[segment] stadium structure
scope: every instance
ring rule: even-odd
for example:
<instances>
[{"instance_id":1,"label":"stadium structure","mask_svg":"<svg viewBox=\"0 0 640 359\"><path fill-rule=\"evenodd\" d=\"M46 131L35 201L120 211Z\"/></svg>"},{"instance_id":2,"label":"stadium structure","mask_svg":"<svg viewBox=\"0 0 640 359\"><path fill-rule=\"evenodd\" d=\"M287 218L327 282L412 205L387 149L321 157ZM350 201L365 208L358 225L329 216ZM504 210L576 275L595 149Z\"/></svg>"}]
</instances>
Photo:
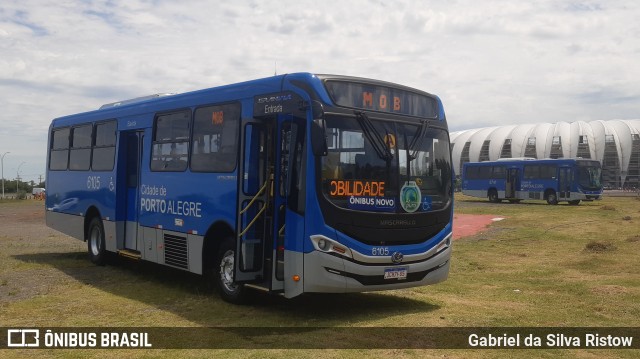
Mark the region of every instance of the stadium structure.
<instances>
[{"instance_id":1,"label":"stadium structure","mask_svg":"<svg viewBox=\"0 0 640 359\"><path fill-rule=\"evenodd\" d=\"M541 159L546 158L581 158L598 160L601 164L603 185L610 188L633 189L640 188L640 120L601 120L589 122L585 121L512 125L473 129L450 133L453 163L456 174L461 174L462 163L497 160L503 158L514 158L525 157Z\"/></svg>"}]
</instances>

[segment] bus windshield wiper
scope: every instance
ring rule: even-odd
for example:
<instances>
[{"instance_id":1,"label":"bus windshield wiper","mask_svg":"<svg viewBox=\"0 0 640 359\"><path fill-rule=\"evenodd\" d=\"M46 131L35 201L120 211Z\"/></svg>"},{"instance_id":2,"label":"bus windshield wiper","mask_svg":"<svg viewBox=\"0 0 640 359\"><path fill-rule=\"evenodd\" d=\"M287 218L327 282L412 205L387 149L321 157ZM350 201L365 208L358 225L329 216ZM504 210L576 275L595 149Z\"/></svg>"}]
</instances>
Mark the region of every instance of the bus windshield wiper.
<instances>
[{"instance_id":1,"label":"bus windshield wiper","mask_svg":"<svg viewBox=\"0 0 640 359\"><path fill-rule=\"evenodd\" d=\"M394 157L390 150L385 143L383 138L372 123L367 114L361 111L354 111L358 122L363 130L364 134L371 144L377 155L382 159L388 162Z\"/></svg>"},{"instance_id":2,"label":"bus windshield wiper","mask_svg":"<svg viewBox=\"0 0 640 359\"><path fill-rule=\"evenodd\" d=\"M418 152L422 146L423 141L424 143L424 138L426 134L429 127L429 124L427 120L422 120L420 125L417 130L411 142L408 147L409 157L409 162L417 158Z\"/></svg>"}]
</instances>

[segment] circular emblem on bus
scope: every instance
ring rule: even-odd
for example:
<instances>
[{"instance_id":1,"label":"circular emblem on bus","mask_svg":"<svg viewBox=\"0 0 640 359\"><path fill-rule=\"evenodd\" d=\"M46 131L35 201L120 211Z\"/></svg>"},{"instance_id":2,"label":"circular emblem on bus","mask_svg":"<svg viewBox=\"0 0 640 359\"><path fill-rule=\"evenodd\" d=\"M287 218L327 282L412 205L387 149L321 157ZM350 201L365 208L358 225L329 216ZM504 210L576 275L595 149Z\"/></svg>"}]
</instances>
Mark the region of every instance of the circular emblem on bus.
<instances>
[{"instance_id":1,"label":"circular emblem on bus","mask_svg":"<svg viewBox=\"0 0 640 359\"><path fill-rule=\"evenodd\" d=\"M420 189L414 181L407 181L403 186L400 193L400 199L401 205L404 210L409 213L413 213L420 207L421 201L421 193Z\"/></svg>"},{"instance_id":2,"label":"circular emblem on bus","mask_svg":"<svg viewBox=\"0 0 640 359\"><path fill-rule=\"evenodd\" d=\"M402 262L403 258L403 254L400 252L394 252L391 257L392 262L398 264Z\"/></svg>"}]
</instances>

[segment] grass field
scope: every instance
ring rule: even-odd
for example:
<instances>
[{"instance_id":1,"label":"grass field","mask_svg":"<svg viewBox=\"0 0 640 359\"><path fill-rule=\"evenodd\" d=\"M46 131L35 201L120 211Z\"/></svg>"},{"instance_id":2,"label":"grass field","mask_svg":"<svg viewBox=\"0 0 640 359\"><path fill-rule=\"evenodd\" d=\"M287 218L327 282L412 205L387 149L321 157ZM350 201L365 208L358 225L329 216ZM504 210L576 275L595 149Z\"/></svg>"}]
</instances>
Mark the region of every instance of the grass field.
<instances>
[{"instance_id":1,"label":"grass field","mask_svg":"<svg viewBox=\"0 0 640 359\"><path fill-rule=\"evenodd\" d=\"M251 306L234 306L221 301L215 293L207 292L199 277L149 264L118 260L112 265L97 268L86 259L86 244L44 227L41 201L0 202L0 327L132 326L195 327L492 327L639 327L640 320L640 200L633 197L619 198L605 197L602 201L582 203L578 206L561 205L551 206L539 202L495 204L459 195L456 199L456 213L489 214L505 218L481 233L455 241L450 276L446 282L432 286L385 292L342 295L307 295L292 300L260 294ZM2 357L42 356L59 357L236 357L284 357L288 358L343 357L359 358L363 356L408 358L437 357L512 357L516 356L597 358L602 357L637 357L639 353L634 350L362 350L109 350L76 350L0 351Z\"/></svg>"}]
</instances>

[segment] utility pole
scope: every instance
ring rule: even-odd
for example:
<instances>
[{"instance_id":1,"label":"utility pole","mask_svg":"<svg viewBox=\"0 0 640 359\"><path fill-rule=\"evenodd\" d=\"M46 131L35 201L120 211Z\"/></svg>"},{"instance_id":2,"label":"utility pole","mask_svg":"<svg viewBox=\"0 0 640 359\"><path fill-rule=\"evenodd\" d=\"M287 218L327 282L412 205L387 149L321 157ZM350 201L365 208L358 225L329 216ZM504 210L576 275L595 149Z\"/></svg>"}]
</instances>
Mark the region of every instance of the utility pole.
<instances>
[{"instance_id":1,"label":"utility pole","mask_svg":"<svg viewBox=\"0 0 640 359\"><path fill-rule=\"evenodd\" d=\"M4 163L3 161L6 154L10 153L11 152L6 152L1 156L0 163L1 161L2 183L2 198L3 200L5 196L4 189L4 170L3 172Z\"/></svg>"},{"instance_id":2,"label":"utility pole","mask_svg":"<svg viewBox=\"0 0 640 359\"><path fill-rule=\"evenodd\" d=\"M18 189L20 178L20 173L19 175L20 168L22 165L26 163L26 162L23 161L18 167L17 171L16 184L16 199L18 196L19 187Z\"/></svg>"}]
</instances>

